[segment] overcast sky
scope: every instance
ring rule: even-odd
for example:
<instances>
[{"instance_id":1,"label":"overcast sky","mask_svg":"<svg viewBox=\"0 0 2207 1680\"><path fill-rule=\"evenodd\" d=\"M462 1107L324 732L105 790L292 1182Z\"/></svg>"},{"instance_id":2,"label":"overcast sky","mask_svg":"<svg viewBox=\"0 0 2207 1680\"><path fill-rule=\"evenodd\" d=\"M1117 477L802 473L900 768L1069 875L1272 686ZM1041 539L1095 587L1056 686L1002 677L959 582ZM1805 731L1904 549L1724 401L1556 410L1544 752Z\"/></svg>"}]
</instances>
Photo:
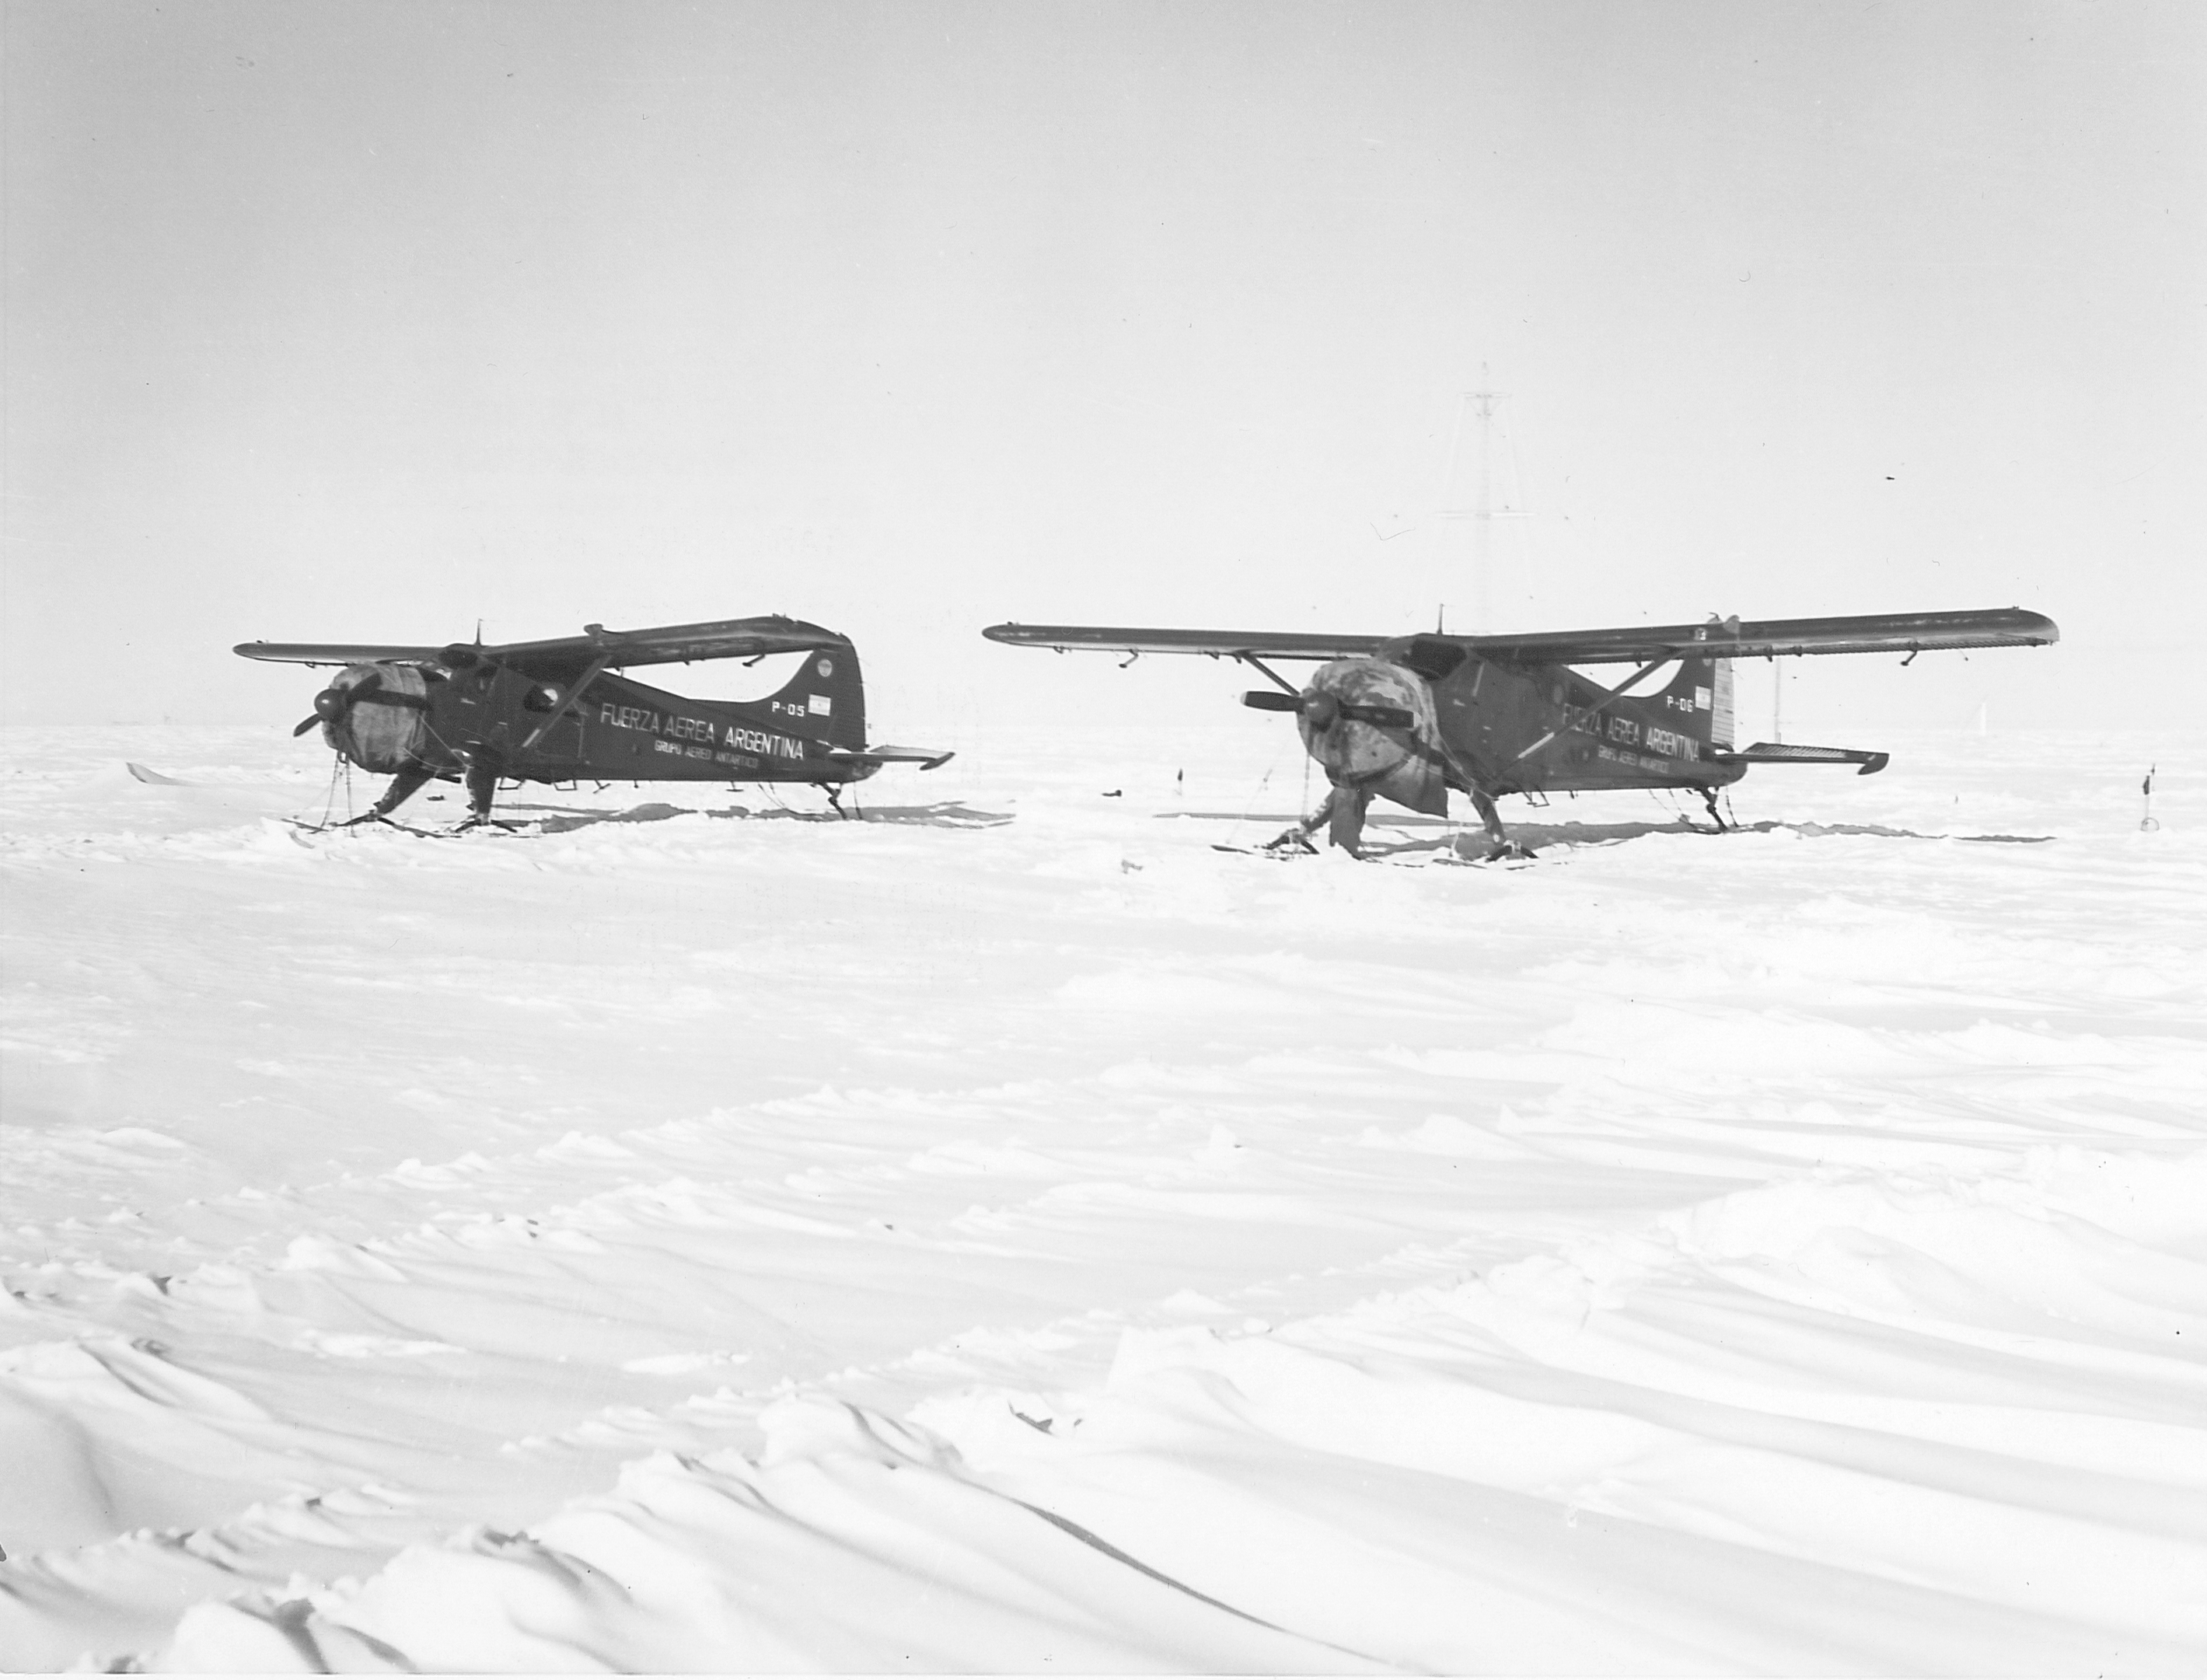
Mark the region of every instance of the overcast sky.
<instances>
[{"instance_id":1,"label":"overcast sky","mask_svg":"<svg viewBox=\"0 0 2207 1680\"><path fill-rule=\"evenodd\" d=\"M2193 4L673 4L631 0L173 4L13 0L6 10L5 711L9 720L291 720L315 680L232 658L238 639L517 637L783 611L853 634L867 662L876 720L940 732L1005 709L1136 714L1241 685L1216 667L1132 671L985 645L974 631L999 619L1388 631L1474 612L1464 525L1433 520L1463 392L1504 391L1501 481L1533 517L1498 525L1489 620L1496 629L2023 604L2061 620L2063 648L1908 671L1827 660L1803 674L1812 695L1955 724L1988 697L2004 721L2127 722L2190 691L2183 638L2202 619L2207 386L2207 9Z\"/></svg>"}]
</instances>

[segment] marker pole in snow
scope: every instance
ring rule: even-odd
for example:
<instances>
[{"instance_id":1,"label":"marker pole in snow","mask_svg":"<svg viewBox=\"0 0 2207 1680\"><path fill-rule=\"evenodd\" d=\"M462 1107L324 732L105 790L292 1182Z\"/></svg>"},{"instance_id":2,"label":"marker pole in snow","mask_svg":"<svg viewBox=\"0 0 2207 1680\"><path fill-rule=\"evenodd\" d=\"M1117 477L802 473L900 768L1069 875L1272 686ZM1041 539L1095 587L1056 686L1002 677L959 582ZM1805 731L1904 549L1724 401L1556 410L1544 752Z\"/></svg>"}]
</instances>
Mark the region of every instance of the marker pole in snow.
<instances>
[{"instance_id":1,"label":"marker pole in snow","mask_svg":"<svg viewBox=\"0 0 2207 1680\"><path fill-rule=\"evenodd\" d=\"M2150 803L2154 777L2157 771L2157 765L2150 768L2144 780L2142 788L2144 802L2144 810L2139 827L2140 832L2151 832L2158 829L2160 825L2151 814Z\"/></svg>"}]
</instances>

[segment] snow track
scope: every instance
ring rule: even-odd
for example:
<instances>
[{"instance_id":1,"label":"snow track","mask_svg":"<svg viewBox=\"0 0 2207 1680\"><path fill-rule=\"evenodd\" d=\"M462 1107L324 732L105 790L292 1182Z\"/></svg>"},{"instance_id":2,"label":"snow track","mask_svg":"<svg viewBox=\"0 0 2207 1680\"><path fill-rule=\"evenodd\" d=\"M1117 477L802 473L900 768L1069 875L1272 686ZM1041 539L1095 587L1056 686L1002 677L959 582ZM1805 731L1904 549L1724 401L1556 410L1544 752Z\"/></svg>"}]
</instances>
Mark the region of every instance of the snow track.
<instances>
[{"instance_id":1,"label":"snow track","mask_svg":"<svg viewBox=\"0 0 2207 1680\"><path fill-rule=\"evenodd\" d=\"M9 906L0 1252L0 1664L235 1668L2207 1672L2207 807L2164 745L2156 835L2135 833L2124 743L1905 741L1875 780L1759 771L1737 803L1769 828L1711 838L1630 802L1540 813L1530 869L1382 868L1221 854L1289 813L1215 821L1256 778L1231 727L1068 758L1017 738L974 744L942 773L875 783L886 821L810 822L633 793L516 796L540 831L436 843L390 830L303 835L280 819L320 810L321 774L271 732L15 733L0 843ZM1403 824L1397 863L1438 858L1446 830Z\"/></svg>"}]
</instances>

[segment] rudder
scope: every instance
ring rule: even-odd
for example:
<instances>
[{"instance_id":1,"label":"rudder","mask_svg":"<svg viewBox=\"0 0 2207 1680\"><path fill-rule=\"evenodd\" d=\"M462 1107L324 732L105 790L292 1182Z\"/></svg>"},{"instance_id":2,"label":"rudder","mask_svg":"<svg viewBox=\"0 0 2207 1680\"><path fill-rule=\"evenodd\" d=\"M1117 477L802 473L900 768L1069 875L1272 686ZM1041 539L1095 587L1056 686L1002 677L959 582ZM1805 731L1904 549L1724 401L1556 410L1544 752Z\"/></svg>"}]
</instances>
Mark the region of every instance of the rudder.
<instances>
[{"instance_id":1,"label":"rudder","mask_svg":"<svg viewBox=\"0 0 2207 1680\"><path fill-rule=\"evenodd\" d=\"M781 690L764 702L777 728L846 750L862 750L865 744L864 708L862 678L855 648L846 641L808 651L793 675Z\"/></svg>"},{"instance_id":2,"label":"rudder","mask_svg":"<svg viewBox=\"0 0 2207 1680\"><path fill-rule=\"evenodd\" d=\"M1664 702L1667 726L1720 750L1731 749L1733 738L1733 661L1689 658L1680 661L1678 671L1658 697Z\"/></svg>"}]
</instances>

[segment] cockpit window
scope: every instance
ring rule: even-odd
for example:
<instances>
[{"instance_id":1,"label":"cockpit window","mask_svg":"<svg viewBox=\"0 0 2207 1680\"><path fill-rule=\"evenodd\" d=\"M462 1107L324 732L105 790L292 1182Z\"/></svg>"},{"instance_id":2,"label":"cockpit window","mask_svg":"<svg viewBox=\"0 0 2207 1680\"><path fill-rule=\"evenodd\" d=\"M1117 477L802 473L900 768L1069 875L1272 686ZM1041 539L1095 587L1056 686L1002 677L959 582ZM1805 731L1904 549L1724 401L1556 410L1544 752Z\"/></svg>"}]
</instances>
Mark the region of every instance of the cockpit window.
<instances>
[{"instance_id":1,"label":"cockpit window","mask_svg":"<svg viewBox=\"0 0 2207 1680\"><path fill-rule=\"evenodd\" d=\"M1438 680L1454 672L1465 658L1466 651L1461 644L1432 637L1419 637L1412 639L1403 657L1403 664L1429 680Z\"/></svg>"}]
</instances>

